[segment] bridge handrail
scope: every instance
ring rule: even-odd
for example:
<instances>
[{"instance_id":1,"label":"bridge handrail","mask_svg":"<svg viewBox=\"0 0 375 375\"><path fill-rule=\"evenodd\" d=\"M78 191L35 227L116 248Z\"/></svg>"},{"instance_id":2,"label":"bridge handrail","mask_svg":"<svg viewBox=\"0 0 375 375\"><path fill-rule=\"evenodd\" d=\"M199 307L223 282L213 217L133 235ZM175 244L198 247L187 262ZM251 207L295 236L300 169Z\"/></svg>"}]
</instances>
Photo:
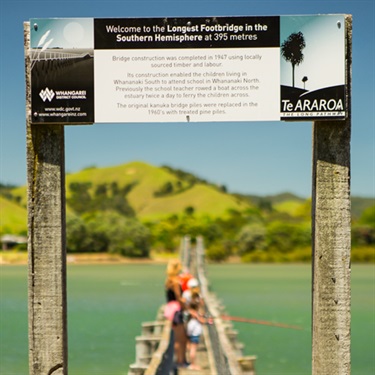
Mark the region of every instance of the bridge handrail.
<instances>
[{"instance_id":1,"label":"bridge handrail","mask_svg":"<svg viewBox=\"0 0 375 375\"><path fill-rule=\"evenodd\" d=\"M203 297L209 310L210 315L214 318L214 324L209 329L210 337L215 336L218 338L219 344L217 350L221 353L216 353L215 358L225 358L224 363L221 359L220 363L215 362L217 374L233 375L242 374L242 369L237 360L237 355L233 348L233 347L226 334L225 330L225 326L221 317L220 310L218 306L219 304L218 299L209 292L208 281L206 277L206 273L204 267L204 256L203 239L198 236L196 249L197 275L200 283L201 291Z\"/></svg>"},{"instance_id":2,"label":"bridge handrail","mask_svg":"<svg viewBox=\"0 0 375 375\"><path fill-rule=\"evenodd\" d=\"M170 320L165 320L165 324L163 329L162 336L160 343L157 349L153 355L150 363L148 368L143 375L167 374L172 369L173 365L174 340L172 326Z\"/></svg>"}]
</instances>

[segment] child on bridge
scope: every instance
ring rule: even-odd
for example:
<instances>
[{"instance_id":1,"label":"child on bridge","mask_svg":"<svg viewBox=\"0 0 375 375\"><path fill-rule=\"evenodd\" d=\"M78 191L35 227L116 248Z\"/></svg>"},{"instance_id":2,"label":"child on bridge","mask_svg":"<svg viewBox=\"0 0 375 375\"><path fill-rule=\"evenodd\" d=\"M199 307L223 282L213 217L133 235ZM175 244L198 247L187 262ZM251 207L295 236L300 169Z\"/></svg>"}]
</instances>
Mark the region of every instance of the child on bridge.
<instances>
[{"instance_id":1,"label":"child on bridge","mask_svg":"<svg viewBox=\"0 0 375 375\"><path fill-rule=\"evenodd\" d=\"M187 334L189 342L189 358L190 364L188 368L192 370L199 370L202 368L196 364L196 356L201 334L203 333L203 328L202 324L212 324L213 322L212 318L206 318L199 312L201 305L199 299L199 295L197 295L194 292L188 309L189 315L189 319L187 323Z\"/></svg>"}]
</instances>

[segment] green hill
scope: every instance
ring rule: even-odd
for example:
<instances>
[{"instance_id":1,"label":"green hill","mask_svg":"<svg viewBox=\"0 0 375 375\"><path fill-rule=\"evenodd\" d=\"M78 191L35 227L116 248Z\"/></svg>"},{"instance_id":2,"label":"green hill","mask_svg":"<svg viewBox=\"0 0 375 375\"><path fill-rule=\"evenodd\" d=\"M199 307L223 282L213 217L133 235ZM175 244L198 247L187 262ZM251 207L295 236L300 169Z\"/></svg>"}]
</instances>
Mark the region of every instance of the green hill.
<instances>
[{"instance_id":1,"label":"green hill","mask_svg":"<svg viewBox=\"0 0 375 375\"><path fill-rule=\"evenodd\" d=\"M195 214L202 215L209 215L215 217L223 215L230 209L239 210L249 205L247 205L236 200L229 195L224 194L216 190L209 186L198 184L187 190L182 193L163 198L144 200L144 205L139 207L138 214L141 218L156 218L177 213L181 213L190 207L194 209ZM133 202L129 199L131 204Z\"/></svg>"},{"instance_id":2,"label":"green hill","mask_svg":"<svg viewBox=\"0 0 375 375\"><path fill-rule=\"evenodd\" d=\"M114 183L120 188L130 187L127 198L130 205L141 220L151 220L182 213L188 209L194 211L195 215L209 215L213 217L223 216L230 209L239 210L256 205L261 206L269 202L276 211L286 213L292 216L302 216L309 217L311 208L311 201L288 193L279 194L272 196L263 196L229 194L218 187L189 173L167 167L156 167L140 161L125 164L101 168L91 167L75 173L66 174L66 195L68 201L72 194L70 187L74 183L90 185L89 193L93 196L100 185L110 185ZM1 211L0 232L20 234L25 233L27 225L26 200L26 187L22 186L10 190L11 195L18 200L19 204L0 196ZM375 199L352 197L352 212L354 218L358 218L364 210L374 204ZM69 205L66 211L70 211Z\"/></svg>"},{"instance_id":3,"label":"green hill","mask_svg":"<svg viewBox=\"0 0 375 375\"><path fill-rule=\"evenodd\" d=\"M66 194L68 199L71 193L69 187L73 183L92 183L91 191L93 192L99 184L109 184L116 182L119 188L129 185L133 187L127 196L129 202L135 211L138 217L142 219L153 219L169 215L182 213L188 207L192 207L197 215L206 215L219 216L224 214L229 209L235 209L239 210L249 205L242 202L229 194L225 194L212 185L199 183L195 184L182 178L179 178L165 168L156 167L145 163L136 161L126 164L112 167L102 168L90 168L77 173L66 176L67 193ZM173 191L162 193L164 186L170 186Z\"/></svg>"},{"instance_id":4,"label":"green hill","mask_svg":"<svg viewBox=\"0 0 375 375\"><path fill-rule=\"evenodd\" d=\"M273 206L277 211L286 213L293 217L298 216L309 216L311 212L311 205L308 200L302 202L298 200L286 200L286 201L278 203Z\"/></svg>"},{"instance_id":5,"label":"green hill","mask_svg":"<svg viewBox=\"0 0 375 375\"><path fill-rule=\"evenodd\" d=\"M27 212L25 208L1 196L0 197L0 234L27 234Z\"/></svg>"},{"instance_id":6,"label":"green hill","mask_svg":"<svg viewBox=\"0 0 375 375\"><path fill-rule=\"evenodd\" d=\"M353 197L352 196L351 202L351 206L352 216L354 219L358 219L364 211L370 207L371 207L375 206L375 198L374 198Z\"/></svg>"}]
</instances>

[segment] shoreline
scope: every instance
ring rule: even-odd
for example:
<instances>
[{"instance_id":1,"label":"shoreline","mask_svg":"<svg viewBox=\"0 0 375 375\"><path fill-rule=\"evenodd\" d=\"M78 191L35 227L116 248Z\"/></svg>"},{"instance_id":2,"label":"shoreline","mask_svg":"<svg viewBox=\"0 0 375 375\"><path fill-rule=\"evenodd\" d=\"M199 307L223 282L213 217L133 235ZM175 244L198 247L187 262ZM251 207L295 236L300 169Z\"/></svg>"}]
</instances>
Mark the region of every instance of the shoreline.
<instances>
[{"instance_id":1,"label":"shoreline","mask_svg":"<svg viewBox=\"0 0 375 375\"><path fill-rule=\"evenodd\" d=\"M68 253L66 259L67 264L71 265L78 264L82 265L87 264L157 264L162 264L167 263L169 258L164 257L138 258L129 258L121 256L116 254L98 253L80 253L76 254ZM0 252L0 266L23 265L28 265L28 256L27 252L13 252L10 251L6 252Z\"/></svg>"},{"instance_id":2,"label":"shoreline","mask_svg":"<svg viewBox=\"0 0 375 375\"><path fill-rule=\"evenodd\" d=\"M69 253L66 260L68 265L114 264L167 264L170 258L178 258L178 254L165 254L151 253L150 258L128 258L117 254L101 253ZM0 266L23 265L28 265L28 252L13 251L0 251ZM240 258L233 256L225 261L226 264L240 264L242 263Z\"/></svg>"}]
</instances>

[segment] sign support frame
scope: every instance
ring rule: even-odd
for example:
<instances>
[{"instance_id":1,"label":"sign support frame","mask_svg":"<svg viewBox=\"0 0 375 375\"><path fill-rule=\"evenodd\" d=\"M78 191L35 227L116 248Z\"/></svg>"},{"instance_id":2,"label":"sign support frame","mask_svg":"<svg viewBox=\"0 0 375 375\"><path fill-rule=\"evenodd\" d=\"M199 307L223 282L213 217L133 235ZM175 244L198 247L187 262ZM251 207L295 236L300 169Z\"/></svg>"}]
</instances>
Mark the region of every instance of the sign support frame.
<instances>
[{"instance_id":1,"label":"sign support frame","mask_svg":"<svg viewBox=\"0 0 375 375\"><path fill-rule=\"evenodd\" d=\"M66 267L66 231L65 204L65 162L64 125L59 124L40 127L32 125L31 101L30 29L30 23L24 22L24 31L25 63L26 73L26 117L27 173L28 190L27 194L28 212L28 304L29 374L65 375L68 373L67 318Z\"/></svg>"},{"instance_id":2,"label":"sign support frame","mask_svg":"<svg viewBox=\"0 0 375 375\"><path fill-rule=\"evenodd\" d=\"M332 374L349 375L351 370L351 358L350 353L351 335L350 331L351 315L351 263L350 259L351 245L351 211L350 188L350 150L351 128L351 80L352 58L352 16L347 15L346 20L346 96L348 115L344 121L315 121L313 125L313 166L312 199L312 232L313 236L312 279L312 375L327 375Z\"/></svg>"},{"instance_id":3,"label":"sign support frame","mask_svg":"<svg viewBox=\"0 0 375 375\"><path fill-rule=\"evenodd\" d=\"M350 283L350 152L351 112L352 16L346 15L346 49L347 119L338 121L313 121L313 142L312 231L313 235L312 330L312 374L317 375L339 373L343 375L350 375L350 302L351 298ZM66 270L65 166L64 124L36 126L32 124L31 102L30 23L24 22L24 34L26 85L27 184L28 188L28 277L29 375L36 375L42 373L57 375L66 375L68 371L68 360Z\"/></svg>"}]
</instances>

